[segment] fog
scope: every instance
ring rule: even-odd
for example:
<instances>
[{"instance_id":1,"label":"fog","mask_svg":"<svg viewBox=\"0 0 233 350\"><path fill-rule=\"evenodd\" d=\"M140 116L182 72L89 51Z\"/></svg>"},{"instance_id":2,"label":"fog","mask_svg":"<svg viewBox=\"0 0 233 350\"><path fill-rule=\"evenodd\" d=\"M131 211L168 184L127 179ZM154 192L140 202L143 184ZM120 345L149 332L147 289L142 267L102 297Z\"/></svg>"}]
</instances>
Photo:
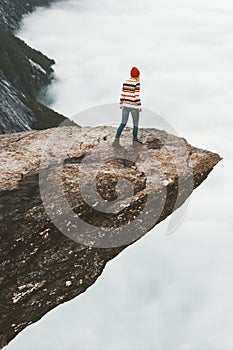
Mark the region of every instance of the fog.
<instances>
[{"instance_id":1,"label":"fog","mask_svg":"<svg viewBox=\"0 0 233 350\"><path fill-rule=\"evenodd\" d=\"M102 275L92 287L71 302L61 305L21 333L6 349L12 350L39 349L60 349L146 350L157 349L176 350L231 350L233 346L232 328L233 320L233 288L232 185L232 167L233 47L233 3L226 0L217 1L197 0L152 0L138 1L126 0L120 3L115 0L102 0L95 2L89 0L71 1L67 0L53 5L50 9L38 9L31 15L25 17L19 35L29 44L56 60L55 73L57 78L48 90L46 100L51 107L75 120L82 125L93 125L120 122L120 112L118 105L122 81L128 77L131 65L139 66L141 73L141 97L144 108L140 119L140 125L150 122L152 127L156 127L156 120L146 118L147 108L156 112L182 136L195 146L217 152L224 158L205 181L192 195L186 217L172 235L167 235L168 218L135 244L131 246L108 264ZM95 113L86 113L87 109L93 110L110 105L114 113L104 113L96 119Z\"/></svg>"}]
</instances>

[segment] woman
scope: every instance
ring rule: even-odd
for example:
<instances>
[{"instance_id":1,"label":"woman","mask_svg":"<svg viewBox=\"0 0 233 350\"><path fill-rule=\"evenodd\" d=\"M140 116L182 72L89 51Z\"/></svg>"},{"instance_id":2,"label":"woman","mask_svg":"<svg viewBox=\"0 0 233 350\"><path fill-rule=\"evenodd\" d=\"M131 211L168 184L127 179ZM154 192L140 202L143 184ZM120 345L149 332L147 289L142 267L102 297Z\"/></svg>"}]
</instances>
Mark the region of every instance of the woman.
<instances>
[{"instance_id":1,"label":"woman","mask_svg":"<svg viewBox=\"0 0 233 350\"><path fill-rule=\"evenodd\" d=\"M120 107L122 110L122 120L117 130L114 142L113 141L113 146L117 147L120 146L119 141L120 136L123 130L127 123L130 111L133 119L133 143L134 145L139 142L137 137L138 133L139 114L142 110L141 106L140 93L140 70L136 67L132 67L130 74L130 78L126 80L123 84L120 99Z\"/></svg>"}]
</instances>

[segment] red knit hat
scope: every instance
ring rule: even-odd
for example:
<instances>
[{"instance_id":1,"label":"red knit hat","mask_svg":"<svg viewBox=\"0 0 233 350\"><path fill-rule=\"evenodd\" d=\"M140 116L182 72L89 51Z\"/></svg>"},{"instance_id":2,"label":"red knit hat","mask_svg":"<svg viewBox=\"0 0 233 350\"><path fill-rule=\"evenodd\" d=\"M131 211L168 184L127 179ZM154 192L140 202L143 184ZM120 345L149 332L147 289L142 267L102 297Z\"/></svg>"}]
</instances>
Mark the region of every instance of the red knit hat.
<instances>
[{"instance_id":1,"label":"red knit hat","mask_svg":"<svg viewBox=\"0 0 233 350\"><path fill-rule=\"evenodd\" d=\"M131 77L135 77L133 78L139 77L140 73L139 69L136 67L132 67L131 72Z\"/></svg>"}]
</instances>

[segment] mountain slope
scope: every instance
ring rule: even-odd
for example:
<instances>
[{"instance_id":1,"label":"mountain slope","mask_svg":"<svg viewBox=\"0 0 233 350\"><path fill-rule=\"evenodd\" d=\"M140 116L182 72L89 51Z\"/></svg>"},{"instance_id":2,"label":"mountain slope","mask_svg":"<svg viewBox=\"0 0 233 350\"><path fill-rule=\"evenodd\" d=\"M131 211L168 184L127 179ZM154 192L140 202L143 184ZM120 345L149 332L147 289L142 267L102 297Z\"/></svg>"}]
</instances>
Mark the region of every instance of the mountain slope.
<instances>
[{"instance_id":1,"label":"mountain slope","mask_svg":"<svg viewBox=\"0 0 233 350\"><path fill-rule=\"evenodd\" d=\"M45 129L58 126L62 122L69 119L62 115L43 105L38 99L46 93L46 89L53 79L53 71L52 67L55 63L55 61L47 57L40 52L31 48L25 43L11 33L9 29L13 30L17 28L18 22L24 13L32 10L35 5L47 5L50 1L5 1L1 0L0 39L0 134L23 131L31 129Z\"/></svg>"},{"instance_id":2,"label":"mountain slope","mask_svg":"<svg viewBox=\"0 0 233 350\"><path fill-rule=\"evenodd\" d=\"M60 0L0 0L0 20L3 26L7 29L8 29L12 31L19 28L19 23L21 20L23 15L31 12L38 6L47 6L51 4L53 2L58 1Z\"/></svg>"}]
</instances>

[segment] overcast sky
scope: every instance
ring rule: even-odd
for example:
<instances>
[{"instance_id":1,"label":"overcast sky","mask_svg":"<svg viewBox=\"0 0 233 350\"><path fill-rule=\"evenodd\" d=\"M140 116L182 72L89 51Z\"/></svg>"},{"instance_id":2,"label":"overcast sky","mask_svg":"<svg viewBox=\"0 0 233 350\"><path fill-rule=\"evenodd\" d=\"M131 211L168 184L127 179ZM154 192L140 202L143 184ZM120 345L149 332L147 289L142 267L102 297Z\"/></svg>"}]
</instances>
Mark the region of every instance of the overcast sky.
<instances>
[{"instance_id":1,"label":"overcast sky","mask_svg":"<svg viewBox=\"0 0 233 350\"><path fill-rule=\"evenodd\" d=\"M129 76L129 68L136 64L141 70L141 94L144 110L141 115L141 126L147 121L146 108L156 111L175 129L176 133L188 139L193 145L218 152L224 159L215 169L210 176L193 194L185 219L173 234L166 235L169 218L159 225L137 243L131 246L108 264L103 274L92 287L74 300L58 307L37 323L27 328L8 346L8 350L50 349L63 350L79 349L108 350L151 350L155 348L165 350L233 350L232 326L233 322L233 291L232 182L232 145L233 125L232 121L233 99L233 2L226 0L125 0L121 2L114 0L86 0L72 1L68 0L54 5L49 9L40 9L25 18L19 35L28 43L56 60L55 72L58 78L47 93L54 109L76 119L77 123L93 125L104 123L118 123L121 114L117 107L122 81ZM104 115L97 118L81 111L110 103L115 112L112 117ZM150 118L151 127L156 127L156 120Z\"/></svg>"}]
</instances>

